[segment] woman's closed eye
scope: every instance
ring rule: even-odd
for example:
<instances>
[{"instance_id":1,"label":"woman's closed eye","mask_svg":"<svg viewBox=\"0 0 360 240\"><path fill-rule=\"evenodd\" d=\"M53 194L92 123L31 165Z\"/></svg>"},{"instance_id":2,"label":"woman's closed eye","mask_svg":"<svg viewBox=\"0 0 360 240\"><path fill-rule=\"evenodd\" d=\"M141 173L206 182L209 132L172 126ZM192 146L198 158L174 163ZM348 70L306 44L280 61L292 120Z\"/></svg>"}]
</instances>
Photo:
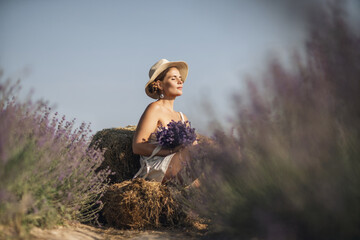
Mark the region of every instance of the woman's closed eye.
<instances>
[{"instance_id":1,"label":"woman's closed eye","mask_svg":"<svg viewBox=\"0 0 360 240\"><path fill-rule=\"evenodd\" d=\"M182 76L177 77L175 76L170 79L172 80L179 80L183 82L182 78L180 77Z\"/></svg>"}]
</instances>

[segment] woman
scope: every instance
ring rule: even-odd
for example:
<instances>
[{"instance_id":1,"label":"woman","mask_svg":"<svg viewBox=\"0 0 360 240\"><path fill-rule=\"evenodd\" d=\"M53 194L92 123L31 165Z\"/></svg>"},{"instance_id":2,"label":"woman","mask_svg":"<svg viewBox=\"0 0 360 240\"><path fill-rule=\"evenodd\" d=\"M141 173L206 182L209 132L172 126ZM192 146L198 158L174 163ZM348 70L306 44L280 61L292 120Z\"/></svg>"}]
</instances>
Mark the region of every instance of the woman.
<instances>
[{"instance_id":1,"label":"woman","mask_svg":"<svg viewBox=\"0 0 360 240\"><path fill-rule=\"evenodd\" d=\"M173 108L175 98L182 95L182 88L188 74L188 67L187 63L182 61L174 62L170 62L165 59L161 59L152 66L149 72L150 79L145 87L146 94L150 97L158 100L148 105L141 117L136 130L133 140L132 148L134 153L140 155L141 168L133 178L140 177L149 180L163 183L174 178L182 168L187 159L187 154L182 145L172 149L166 149L156 145L154 137L152 133L156 131L159 126L165 126L171 121L188 121L187 117L180 112L176 112Z\"/></svg>"}]
</instances>

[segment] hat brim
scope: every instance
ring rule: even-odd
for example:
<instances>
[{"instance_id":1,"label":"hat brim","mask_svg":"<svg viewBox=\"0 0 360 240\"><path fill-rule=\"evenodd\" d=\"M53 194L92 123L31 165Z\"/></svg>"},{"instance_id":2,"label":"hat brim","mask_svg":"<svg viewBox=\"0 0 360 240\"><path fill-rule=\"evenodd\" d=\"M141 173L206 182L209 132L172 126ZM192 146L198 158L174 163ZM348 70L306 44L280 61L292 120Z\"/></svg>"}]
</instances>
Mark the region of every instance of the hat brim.
<instances>
[{"instance_id":1,"label":"hat brim","mask_svg":"<svg viewBox=\"0 0 360 240\"><path fill-rule=\"evenodd\" d=\"M188 74L188 66L186 62L182 61L177 61L175 62L168 62L163 64L158 68L156 70L153 74L152 76L145 86L145 91L148 96L154 99L158 99L159 96L158 95L156 92L152 93L150 93L148 89L148 85L152 83L163 71L170 67L176 67L179 71L183 81L184 83L186 79Z\"/></svg>"}]
</instances>

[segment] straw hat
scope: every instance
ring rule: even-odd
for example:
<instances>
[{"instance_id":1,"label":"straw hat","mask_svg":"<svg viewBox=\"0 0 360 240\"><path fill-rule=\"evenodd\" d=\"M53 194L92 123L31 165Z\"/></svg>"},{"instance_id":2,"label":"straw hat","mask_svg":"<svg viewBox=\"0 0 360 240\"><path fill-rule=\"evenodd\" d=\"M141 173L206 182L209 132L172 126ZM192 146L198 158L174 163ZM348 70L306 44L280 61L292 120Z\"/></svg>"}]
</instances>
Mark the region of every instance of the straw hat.
<instances>
[{"instance_id":1,"label":"straw hat","mask_svg":"<svg viewBox=\"0 0 360 240\"><path fill-rule=\"evenodd\" d=\"M152 66L149 72L149 75L150 79L145 86L145 91L148 96L155 99L158 99L158 96L156 92L152 93L150 93L148 89L148 85L154 81L163 71L170 67L176 67L179 71L183 81L184 83L188 74L188 66L186 62L182 61L171 62L166 59L161 59Z\"/></svg>"}]
</instances>

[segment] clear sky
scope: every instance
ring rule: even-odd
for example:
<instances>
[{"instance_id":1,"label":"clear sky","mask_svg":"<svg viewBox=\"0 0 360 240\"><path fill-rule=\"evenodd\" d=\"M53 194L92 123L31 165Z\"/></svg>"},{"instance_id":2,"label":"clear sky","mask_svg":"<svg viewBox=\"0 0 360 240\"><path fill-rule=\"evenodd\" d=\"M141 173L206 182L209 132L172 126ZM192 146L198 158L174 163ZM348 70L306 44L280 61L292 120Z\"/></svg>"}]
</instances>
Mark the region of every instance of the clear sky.
<instances>
[{"instance_id":1,"label":"clear sky","mask_svg":"<svg viewBox=\"0 0 360 240\"><path fill-rule=\"evenodd\" d=\"M286 55L292 52L294 48L300 48L304 39L304 27L295 15L281 7L282 0L271 1L249 0L226 1L202 0L185 0L181 1L167 0L74 0L0 0L0 67L4 69L5 76L16 78L21 76L24 92L34 89L33 99L43 98L56 106L56 111L66 115L68 119L77 118L77 122L91 122L93 130L130 125L136 125L146 106L152 101L144 92L144 86L148 80L148 71L155 62L164 57L170 61L183 60L189 64L189 74L183 89L184 95L175 100L175 110L185 112L195 127L203 131L209 118L201 105L206 100L213 106L215 114L225 122L233 107L229 102L232 93L245 90L243 84L246 74L256 76L264 70L266 56L271 52L280 55L286 64Z\"/></svg>"}]
</instances>

